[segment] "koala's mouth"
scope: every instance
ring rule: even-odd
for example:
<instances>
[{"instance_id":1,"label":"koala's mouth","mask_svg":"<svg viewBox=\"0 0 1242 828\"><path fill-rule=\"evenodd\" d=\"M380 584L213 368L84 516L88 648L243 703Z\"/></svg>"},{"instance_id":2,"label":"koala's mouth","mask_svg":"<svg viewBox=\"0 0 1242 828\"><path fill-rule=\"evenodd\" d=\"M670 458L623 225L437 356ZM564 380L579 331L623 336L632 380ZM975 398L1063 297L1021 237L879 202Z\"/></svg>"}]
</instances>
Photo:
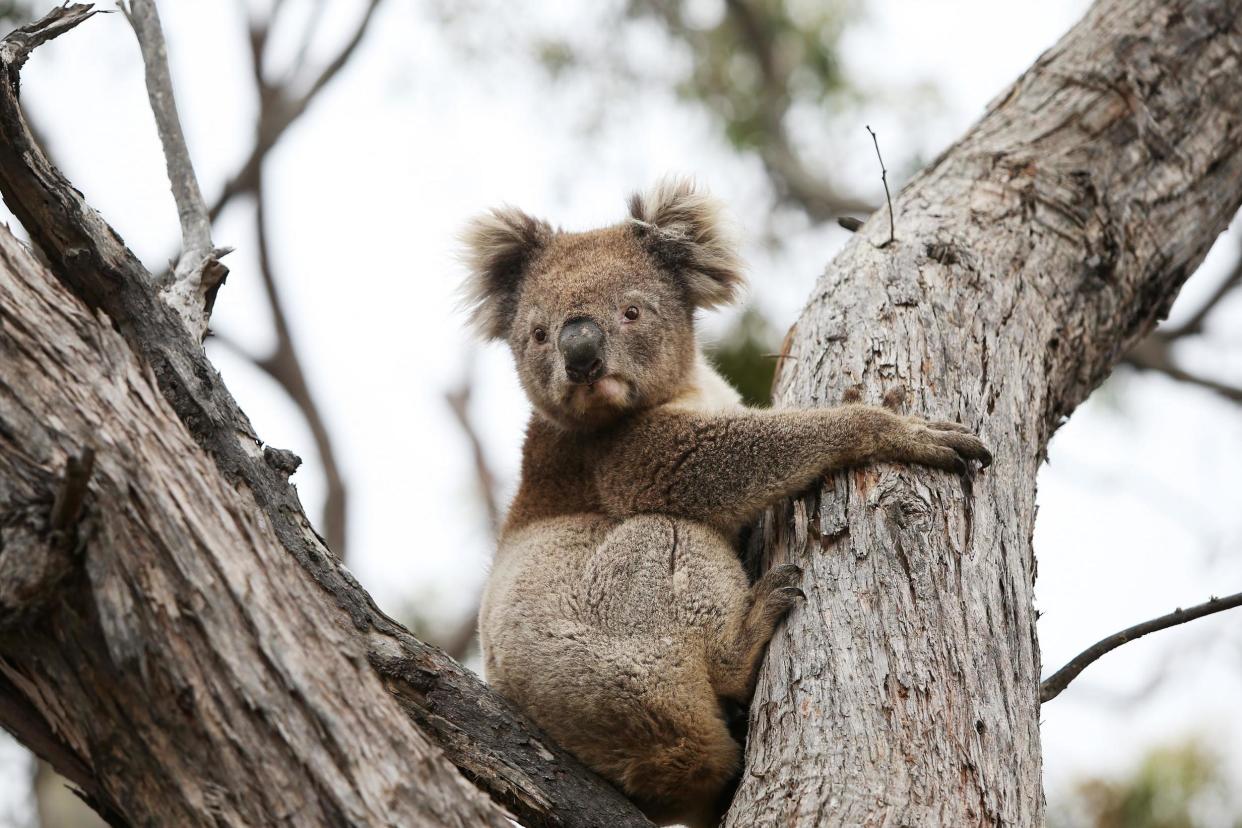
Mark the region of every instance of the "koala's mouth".
<instances>
[{"instance_id":1,"label":"koala's mouth","mask_svg":"<svg viewBox=\"0 0 1242 828\"><path fill-rule=\"evenodd\" d=\"M607 374L592 382L573 386L569 394L569 401L572 407L584 413L594 408L603 407L621 408L627 406L630 400L630 383L615 375Z\"/></svg>"}]
</instances>

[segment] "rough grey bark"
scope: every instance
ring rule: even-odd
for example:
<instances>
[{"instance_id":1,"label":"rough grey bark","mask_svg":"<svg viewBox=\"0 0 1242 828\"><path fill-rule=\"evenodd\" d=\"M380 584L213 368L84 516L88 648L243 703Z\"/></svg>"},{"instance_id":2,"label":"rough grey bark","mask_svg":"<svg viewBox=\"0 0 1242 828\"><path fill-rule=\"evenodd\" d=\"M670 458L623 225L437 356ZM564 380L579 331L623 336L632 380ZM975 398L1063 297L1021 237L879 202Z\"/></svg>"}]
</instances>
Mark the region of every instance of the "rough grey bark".
<instances>
[{"instance_id":1,"label":"rough grey bark","mask_svg":"<svg viewBox=\"0 0 1242 828\"><path fill-rule=\"evenodd\" d=\"M752 708L746 768L727 825L1039 825L1043 819L1038 717L1039 658L1032 601L1036 567L1031 545L1036 475L1051 433L1136 341L1151 329L1242 202L1242 4L1220 0L1100 0L1077 26L990 106L983 120L905 188L895 201L897 242L880 250L890 231L883 212L864 226L822 276L786 344L776 395L781 405L826 405L854 395L873 402L894 385L907 388L909 410L937 419L957 419L979 432L995 453L995 464L972 481L916 468L876 467L833 476L819 491L769 515L763 533L767 564L791 560L807 569L805 606L795 610L772 643Z\"/></svg>"},{"instance_id":2,"label":"rough grey bark","mask_svg":"<svg viewBox=\"0 0 1242 828\"><path fill-rule=\"evenodd\" d=\"M506 826L502 811L464 779L392 698L367 658L367 643L279 543L245 491L229 486L182 426L146 368L111 329L53 280L7 231L0 231L0 557L6 573L16 554L51 546L75 556L75 567L58 567L41 585L45 612L5 631L0 674L5 696L19 696L47 731L80 761L72 769L90 797L117 821L140 824L212 825L235 824ZM58 526L54 494L70 487L48 471L65 466L86 445L97 453L81 515Z\"/></svg>"},{"instance_id":3,"label":"rough grey bark","mask_svg":"<svg viewBox=\"0 0 1242 828\"><path fill-rule=\"evenodd\" d=\"M47 160L34 142L17 103L18 72L31 48L87 19L89 6L62 7L0 43L0 191L52 267L44 270L5 230L0 235L0 621L0 723L80 786L99 811L116 824L500 824L501 814L463 776L528 825L636 826L649 824L618 793L591 775L467 671L384 616L311 528L287 478L295 464L290 453L263 447L178 314L158 297L155 281L101 217ZM70 538L56 532L56 502L66 461L94 446L95 468ZM46 567L29 564L42 546L47 548Z\"/></svg>"}]
</instances>

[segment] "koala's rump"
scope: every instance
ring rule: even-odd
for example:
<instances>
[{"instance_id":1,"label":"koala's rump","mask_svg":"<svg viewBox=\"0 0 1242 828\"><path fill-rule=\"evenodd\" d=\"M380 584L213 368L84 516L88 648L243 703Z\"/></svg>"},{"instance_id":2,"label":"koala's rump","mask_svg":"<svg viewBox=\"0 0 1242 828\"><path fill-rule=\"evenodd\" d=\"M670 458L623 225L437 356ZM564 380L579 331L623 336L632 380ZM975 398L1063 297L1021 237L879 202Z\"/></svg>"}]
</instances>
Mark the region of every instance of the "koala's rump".
<instances>
[{"instance_id":1,"label":"koala's rump","mask_svg":"<svg viewBox=\"0 0 1242 828\"><path fill-rule=\"evenodd\" d=\"M642 515L618 521L593 514L539 521L503 539L479 614L487 680L540 724L555 740L623 788L650 788L650 781L635 779L643 774L676 780L665 765L714 763L719 773L729 773L737 760L737 746L726 730L708 675L705 640L724 624L728 605L747 591L747 579L728 540L714 529L693 522L659 515Z\"/></svg>"}]
</instances>

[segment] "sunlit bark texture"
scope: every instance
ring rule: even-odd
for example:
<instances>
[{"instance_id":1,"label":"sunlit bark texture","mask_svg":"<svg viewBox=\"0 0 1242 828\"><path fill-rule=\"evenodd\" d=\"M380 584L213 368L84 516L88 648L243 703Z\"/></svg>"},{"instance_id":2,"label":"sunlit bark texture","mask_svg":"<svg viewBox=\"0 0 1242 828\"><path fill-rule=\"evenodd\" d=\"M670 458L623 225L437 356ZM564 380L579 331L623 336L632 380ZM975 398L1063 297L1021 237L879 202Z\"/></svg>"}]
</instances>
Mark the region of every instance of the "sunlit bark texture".
<instances>
[{"instance_id":1,"label":"sunlit bark texture","mask_svg":"<svg viewBox=\"0 0 1242 828\"><path fill-rule=\"evenodd\" d=\"M817 492L769 515L763 531L766 562L794 561L807 569L807 599L773 640L752 709L746 769L728 825L1041 825L1042 814L1038 684L1040 666L1032 601L1037 569L1032 550L1036 475L1051 434L1137 340L1151 329L1242 202L1242 3L1103 0L991 106L982 121L910 183L894 202L897 242L888 246L888 215L876 214L825 271L790 335L778 379L778 405L828 405L855 394L872 403L896 385L906 388L908 410L937 419L957 419L980 432L995 452L996 464L972 480L914 468L874 467L836 475Z\"/></svg>"}]
</instances>

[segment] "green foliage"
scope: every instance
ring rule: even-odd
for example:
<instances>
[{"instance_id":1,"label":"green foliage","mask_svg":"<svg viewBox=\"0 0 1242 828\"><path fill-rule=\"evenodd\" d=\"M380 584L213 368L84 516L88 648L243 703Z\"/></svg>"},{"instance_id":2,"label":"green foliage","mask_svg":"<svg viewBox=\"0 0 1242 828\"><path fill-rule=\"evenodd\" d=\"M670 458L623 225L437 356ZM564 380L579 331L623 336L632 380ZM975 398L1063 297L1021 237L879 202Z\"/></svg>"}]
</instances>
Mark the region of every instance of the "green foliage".
<instances>
[{"instance_id":1,"label":"green foliage","mask_svg":"<svg viewBox=\"0 0 1242 828\"><path fill-rule=\"evenodd\" d=\"M688 11L693 4L663 0L630 0L627 11L632 17L656 19L672 37L689 45L693 68L679 89L686 98L703 102L722 122L727 139L739 150L763 150L785 129L784 118L792 104L806 104L822 109L849 86L836 56L843 27L856 16L856 3L845 0L812 3L793 0L733 0L723 3L722 13L709 22L696 21Z\"/></svg>"},{"instance_id":2,"label":"green foliage","mask_svg":"<svg viewBox=\"0 0 1242 828\"><path fill-rule=\"evenodd\" d=\"M708 351L711 360L720 372L742 395L744 402L750 406L766 406L770 404L772 387L776 363L775 351L776 341L771 326L759 312L752 308L746 310L723 338Z\"/></svg>"},{"instance_id":3,"label":"green foliage","mask_svg":"<svg viewBox=\"0 0 1242 828\"><path fill-rule=\"evenodd\" d=\"M1069 796L1049 809L1048 825L1052 828L1175 828L1242 828L1242 798L1233 789L1222 759L1218 754L1193 739L1151 750L1129 775L1120 779L1088 778L1075 784Z\"/></svg>"}]
</instances>

